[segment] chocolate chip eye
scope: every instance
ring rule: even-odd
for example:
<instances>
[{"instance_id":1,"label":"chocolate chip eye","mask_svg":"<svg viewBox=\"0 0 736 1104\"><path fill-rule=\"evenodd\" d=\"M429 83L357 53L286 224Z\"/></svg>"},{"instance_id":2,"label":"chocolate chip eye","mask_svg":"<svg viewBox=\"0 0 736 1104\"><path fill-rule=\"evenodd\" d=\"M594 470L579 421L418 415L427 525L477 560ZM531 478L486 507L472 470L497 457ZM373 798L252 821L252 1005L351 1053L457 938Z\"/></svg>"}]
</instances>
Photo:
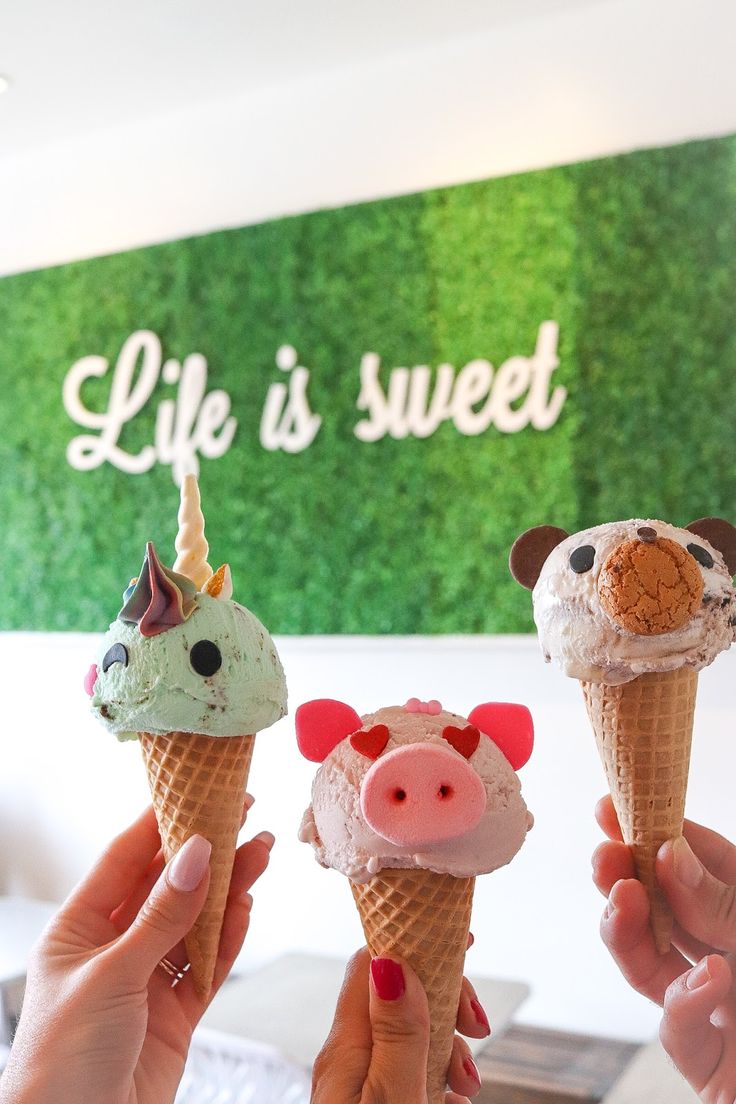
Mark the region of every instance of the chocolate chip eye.
<instances>
[{"instance_id":1,"label":"chocolate chip eye","mask_svg":"<svg viewBox=\"0 0 736 1104\"><path fill-rule=\"evenodd\" d=\"M574 550L570 555L569 560L570 566L575 573L584 573L588 571L592 568L595 557L595 549L593 546L585 545Z\"/></svg>"},{"instance_id":2,"label":"chocolate chip eye","mask_svg":"<svg viewBox=\"0 0 736 1104\"><path fill-rule=\"evenodd\" d=\"M215 674L220 668L222 664L222 655L218 646L210 640L200 640L192 646L190 653L190 659L191 665L195 672L205 677Z\"/></svg>"},{"instance_id":3,"label":"chocolate chip eye","mask_svg":"<svg viewBox=\"0 0 736 1104\"><path fill-rule=\"evenodd\" d=\"M714 562L713 558L707 550L701 546L692 543L687 545L687 549L698 563L705 568L711 568L714 566Z\"/></svg>"},{"instance_id":4,"label":"chocolate chip eye","mask_svg":"<svg viewBox=\"0 0 736 1104\"><path fill-rule=\"evenodd\" d=\"M125 668L128 664L128 652L124 645L120 643L115 643L106 653L102 662L102 669L105 673L114 663L121 663Z\"/></svg>"}]
</instances>

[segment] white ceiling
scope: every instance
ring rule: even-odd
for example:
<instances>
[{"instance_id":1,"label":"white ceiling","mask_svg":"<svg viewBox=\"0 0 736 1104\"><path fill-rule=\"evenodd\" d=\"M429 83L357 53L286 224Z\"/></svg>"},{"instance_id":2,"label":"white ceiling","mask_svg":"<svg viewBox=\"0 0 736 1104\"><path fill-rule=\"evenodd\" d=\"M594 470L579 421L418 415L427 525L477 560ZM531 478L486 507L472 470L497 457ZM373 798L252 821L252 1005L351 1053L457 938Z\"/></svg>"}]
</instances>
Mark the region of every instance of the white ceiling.
<instances>
[{"instance_id":1,"label":"white ceiling","mask_svg":"<svg viewBox=\"0 0 736 1104\"><path fill-rule=\"evenodd\" d=\"M114 4L109 0L30 0L5 6L0 17L0 73L10 78L12 87L0 97L0 154L9 154L79 134L186 109L205 102L247 94L269 86L286 84L390 55L427 48L451 38L476 34L513 22L552 15L566 9L593 5L602 0L369 0L211 0L129 0Z\"/></svg>"}]
</instances>

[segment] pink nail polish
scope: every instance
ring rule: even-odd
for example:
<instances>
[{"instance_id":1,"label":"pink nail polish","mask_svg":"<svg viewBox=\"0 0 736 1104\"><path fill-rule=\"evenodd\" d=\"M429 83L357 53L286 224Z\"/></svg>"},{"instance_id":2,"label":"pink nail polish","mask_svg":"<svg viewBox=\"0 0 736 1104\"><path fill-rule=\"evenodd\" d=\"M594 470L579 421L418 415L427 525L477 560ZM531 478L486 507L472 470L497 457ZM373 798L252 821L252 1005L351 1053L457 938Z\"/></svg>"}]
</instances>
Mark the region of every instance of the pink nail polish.
<instances>
[{"instance_id":1,"label":"pink nail polish","mask_svg":"<svg viewBox=\"0 0 736 1104\"><path fill-rule=\"evenodd\" d=\"M209 865L211 850L211 844L201 836L196 835L189 838L176 855L169 865L166 876L170 885L179 892L192 892L200 885Z\"/></svg>"},{"instance_id":2,"label":"pink nail polish","mask_svg":"<svg viewBox=\"0 0 736 1104\"><path fill-rule=\"evenodd\" d=\"M474 1014L477 1023L486 1029L486 1030L490 1035L491 1028L485 1011L480 1003L477 999L471 999L470 1006Z\"/></svg>"},{"instance_id":3,"label":"pink nail polish","mask_svg":"<svg viewBox=\"0 0 736 1104\"><path fill-rule=\"evenodd\" d=\"M481 1083L481 1079L479 1071L472 1057L468 1056L463 1063L463 1068L466 1074L473 1079L480 1089Z\"/></svg>"},{"instance_id":4,"label":"pink nail polish","mask_svg":"<svg viewBox=\"0 0 736 1104\"><path fill-rule=\"evenodd\" d=\"M390 1001L396 1000L402 996L405 990L405 982L402 967L389 959L379 957L372 960L370 968L373 984L376 992L380 999Z\"/></svg>"}]
</instances>

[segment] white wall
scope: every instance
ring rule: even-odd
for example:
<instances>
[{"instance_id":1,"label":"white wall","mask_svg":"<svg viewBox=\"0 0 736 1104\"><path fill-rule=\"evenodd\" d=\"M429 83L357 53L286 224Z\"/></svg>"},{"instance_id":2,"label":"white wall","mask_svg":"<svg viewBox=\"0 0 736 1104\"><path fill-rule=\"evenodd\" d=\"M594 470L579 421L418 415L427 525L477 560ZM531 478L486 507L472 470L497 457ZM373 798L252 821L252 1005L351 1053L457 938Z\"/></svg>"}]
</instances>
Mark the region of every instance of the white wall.
<instances>
[{"instance_id":1,"label":"white wall","mask_svg":"<svg viewBox=\"0 0 736 1104\"><path fill-rule=\"evenodd\" d=\"M274 87L250 97L202 104L198 109L29 151L0 162L0 273L9 273L283 214L736 130L736 70L731 54L736 35L736 6L725 0L608 0L421 51L390 54L383 61L345 67L298 85ZM494 695L526 701L536 714L538 750L523 774L525 792L538 824L517 861L479 884L470 970L529 980L534 993L521 1013L527 1021L632 1037L654 1033L657 1012L623 985L596 936L601 905L590 883L588 860L598 838L591 807L605 788L576 685L544 667L531 639L282 640L293 703L323 694L347 698L360 710L415 695L436 696L460 712ZM96 647L93 636L0 636L6 714L0 782L0 838L13 844L0 852L0 890L60 898L101 847L148 800L135 746L117 747L87 715L80 683ZM259 739L251 784L258 798L252 819L254 832L268 825L280 836L270 875L257 894L254 925L244 962L250 965L295 946L345 954L361 940L350 896L340 877L320 870L294 836L313 770L295 754L288 719ZM729 693L736 660L723 656L702 678L689 808L693 814L733 835L731 779L735 768Z\"/></svg>"},{"instance_id":2,"label":"white wall","mask_svg":"<svg viewBox=\"0 0 736 1104\"><path fill-rule=\"evenodd\" d=\"M252 223L274 216L475 179L736 130L736 73L731 52L736 36L736 6L729 0L605 0L420 50L391 52L391 26L386 27L386 58L353 66L347 55L341 68L294 85L277 65L273 86L249 97L203 102L199 109L142 119L138 125L96 132L0 161L0 275L224 227Z\"/></svg>"},{"instance_id":3,"label":"white wall","mask_svg":"<svg viewBox=\"0 0 736 1104\"><path fill-rule=\"evenodd\" d=\"M623 984L597 934L603 903L590 881L590 857L601 836L592 816L595 802L606 789L577 683L544 664L534 638L414 638L282 638L277 642L289 678L291 708L312 697L331 696L346 700L361 712L412 697L437 697L450 709L465 713L481 701L497 699L524 701L534 713L537 735L535 752L521 774L524 795L537 823L512 865L478 880L473 925L476 942L468 957L469 972L528 981L533 993L519 1014L526 1022L633 1038L654 1035L658 1012ZM0 890L55 900L62 898L113 834L127 824L147 802L147 786L136 743L120 745L89 714L82 678L98 651L96 635L0 634L0 667L6 692L5 734L0 782ZM363 941L350 892L342 876L322 869L296 835L316 768L297 754L290 717L258 737L249 787L257 799L247 828L250 834L269 827L277 836L271 867L255 891L254 922L240 965L246 969L293 949L347 955ZM691 816L733 836L733 779L736 775L736 743L733 739L732 685L736 676L736 654L730 652L701 674L688 807Z\"/></svg>"}]
</instances>

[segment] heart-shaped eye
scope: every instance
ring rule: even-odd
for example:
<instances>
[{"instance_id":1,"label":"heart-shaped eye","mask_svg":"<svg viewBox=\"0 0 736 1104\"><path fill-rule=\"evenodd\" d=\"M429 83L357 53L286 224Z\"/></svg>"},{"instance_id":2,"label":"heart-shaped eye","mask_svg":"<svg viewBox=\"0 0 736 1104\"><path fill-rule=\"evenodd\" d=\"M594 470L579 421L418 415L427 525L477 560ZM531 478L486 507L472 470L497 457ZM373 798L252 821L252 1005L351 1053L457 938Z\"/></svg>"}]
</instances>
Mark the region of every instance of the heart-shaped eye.
<instances>
[{"instance_id":1,"label":"heart-shaped eye","mask_svg":"<svg viewBox=\"0 0 736 1104\"><path fill-rule=\"evenodd\" d=\"M379 724L366 731L359 731L350 736L350 743L356 751L372 760L377 759L386 746L389 738L389 730L385 724Z\"/></svg>"},{"instance_id":2,"label":"heart-shaped eye","mask_svg":"<svg viewBox=\"0 0 736 1104\"><path fill-rule=\"evenodd\" d=\"M470 758L478 746L480 739L480 734L479 729L472 725L468 725L463 730L454 726L448 726L443 729L443 738L449 742L451 746L467 759Z\"/></svg>"}]
</instances>

